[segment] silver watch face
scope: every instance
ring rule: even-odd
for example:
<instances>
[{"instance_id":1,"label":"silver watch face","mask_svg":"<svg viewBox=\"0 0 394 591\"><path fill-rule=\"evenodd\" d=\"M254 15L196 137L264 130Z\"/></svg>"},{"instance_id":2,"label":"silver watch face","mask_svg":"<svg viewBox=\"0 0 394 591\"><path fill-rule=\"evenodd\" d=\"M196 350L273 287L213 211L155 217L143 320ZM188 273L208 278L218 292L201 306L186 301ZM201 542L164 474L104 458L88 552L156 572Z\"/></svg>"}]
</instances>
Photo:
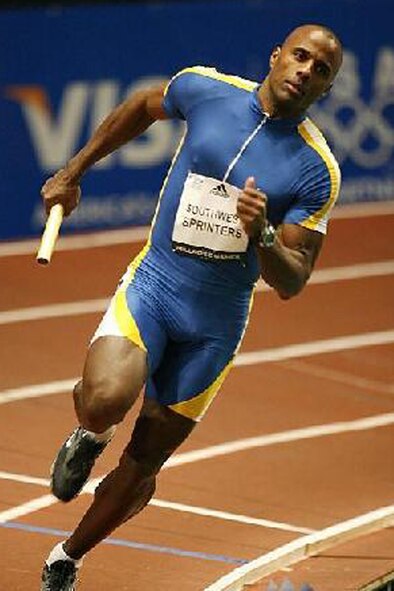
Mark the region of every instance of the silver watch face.
<instances>
[{"instance_id":1,"label":"silver watch face","mask_svg":"<svg viewBox=\"0 0 394 591\"><path fill-rule=\"evenodd\" d=\"M276 232L274 227L273 227L269 222L261 232L260 237L259 244L264 247L272 247L275 241Z\"/></svg>"}]
</instances>

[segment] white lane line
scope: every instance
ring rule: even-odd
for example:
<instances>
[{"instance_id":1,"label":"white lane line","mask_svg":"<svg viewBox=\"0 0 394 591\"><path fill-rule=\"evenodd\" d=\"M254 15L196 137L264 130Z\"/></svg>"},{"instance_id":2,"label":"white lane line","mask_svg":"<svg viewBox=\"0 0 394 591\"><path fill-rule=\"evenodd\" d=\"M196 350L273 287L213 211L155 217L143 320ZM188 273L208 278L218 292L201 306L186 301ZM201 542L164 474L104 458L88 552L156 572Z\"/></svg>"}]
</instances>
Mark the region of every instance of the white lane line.
<instances>
[{"instance_id":1,"label":"white lane line","mask_svg":"<svg viewBox=\"0 0 394 591\"><path fill-rule=\"evenodd\" d=\"M31 484L40 486L49 487L50 481L47 479L18 474L2 471L0 471L0 480L8 480L13 482L17 482L25 484Z\"/></svg>"},{"instance_id":2,"label":"white lane line","mask_svg":"<svg viewBox=\"0 0 394 591\"><path fill-rule=\"evenodd\" d=\"M394 412L393 412L350 421L346 421L322 425L313 426L232 441L175 455L168 460L165 465L167 467L174 467L231 454L256 448L260 448L280 444L351 432L357 432L389 426L394 424Z\"/></svg>"},{"instance_id":3,"label":"white lane line","mask_svg":"<svg viewBox=\"0 0 394 591\"><path fill-rule=\"evenodd\" d=\"M308 282L307 287L311 285L321 285L336 282L352 280L359 280L376 277L385 276L389 276L394 274L394 260L391 259L386 261L381 261L370 263L363 263L339 267L332 267L314 270ZM272 291L272 289L261 280L257 284L256 292Z\"/></svg>"},{"instance_id":4,"label":"white lane line","mask_svg":"<svg viewBox=\"0 0 394 591\"><path fill-rule=\"evenodd\" d=\"M79 314L102 313L108 305L109 299L103 298L95 299L61 303L1 311L0 314L0 325L45 319L50 318L74 316ZM384 261L323 269L315 270L311 277L308 285L318 285L341 281L353 280L390 275L394 274L394 260ZM271 289L261 281L260 281L257 286L256 292L267 291Z\"/></svg>"},{"instance_id":5,"label":"white lane line","mask_svg":"<svg viewBox=\"0 0 394 591\"><path fill-rule=\"evenodd\" d=\"M394 394L394 383L386 383L361 377L355 374L336 370L307 362L299 360L295 361L284 361L282 364L285 368L302 374L337 382L343 384L349 385L353 387L378 392L390 394Z\"/></svg>"},{"instance_id":6,"label":"white lane line","mask_svg":"<svg viewBox=\"0 0 394 591\"><path fill-rule=\"evenodd\" d=\"M324 284L333 282L369 278L374 277L391 275L394 274L394 260L391 260L368 263L357 264L346 266L317 269L313 272L308 284Z\"/></svg>"},{"instance_id":7,"label":"white lane line","mask_svg":"<svg viewBox=\"0 0 394 591\"><path fill-rule=\"evenodd\" d=\"M40 320L51 318L75 316L76 315L95 313L104 311L110 299L102 298L100 299L95 299L80 301L31 307L4 311L0 312L0 325L6 325L21 322Z\"/></svg>"},{"instance_id":8,"label":"white lane line","mask_svg":"<svg viewBox=\"0 0 394 591\"><path fill-rule=\"evenodd\" d=\"M73 378L71 379L56 381L40 384L26 386L18 388L3 390L0 394L0 405L3 404L15 401L22 400L61 393L67 392L71 392L77 382L81 378Z\"/></svg>"},{"instance_id":9,"label":"white lane line","mask_svg":"<svg viewBox=\"0 0 394 591\"><path fill-rule=\"evenodd\" d=\"M31 513L35 512L39 510L50 506L57 503L58 501L54 496L49 494L50 495L44 495L22 504L14 507L10 509L0 512L0 523L13 520Z\"/></svg>"},{"instance_id":10,"label":"white lane line","mask_svg":"<svg viewBox=\"0 0 394 591\"><path fill-rule=\"evenodd\" d=\"M157 507L183 512L191 513L197 515L209 517L229 521L273 529L298 533L310 533L315 531L307 528L296 526L281 522L258 518L237 514L195 506L161 500L157 499L153 499L150 504Z\"/></svg>"},{"instance_id":11,"label":"white lane line","mask_svg":"<svg viewBox=\"0 0 394 591\"><path fill-rule=\"evenodd\" d=\"M213 509L158 499L152 499L149 504L159 508L189 513L196 515L227 521L290 532L299 533L311 533L316 530L280 522L221 511ZM57 502L55 498L51 495L45 495L34 500L4 512L0 514L0 523L15 518L15 516L19 517L51 505ZM41 486L49 487L50 483L49 479L38 478L24 475L0 471L0 480L7 480L27 484L33 484ZM95 479L86 484L83 490L84 493L93 494L99 479Z\"/></svg>"},{"instance_id":12,"label":"white lane line","mask_svg":"<svg viewBox=\"0 0 394 591\"><path fill-rule=\"evenodd\" d=\"M121 244L132 244L145 241L148 237L149 227L137 227L135 228L130 228L89 233L66 236L61 236L56 246L56 251L69 251ZM0 243L0 257L19 255L33 255L38 249L40 239L36 239L13 242L8 242Z\"/></svg>"},{"instance_id":13,"label":"white lane line","mask_svg":"<svg viewBox=\"0 0 394 591\"><path fill-rule=\"evenodd\" d=\"M131 244L146 241L149 231L149 226L147 226L95 232L65 236L61 236L56 247L56 251L65 251L128 243ZM338 206L333 210L332 218L339 219L350 219L362 217L370 217L390 215L394 215L394 201L386 202L374 202L362 204L353 204ZM0 257L19 255L28 255L36 252L39 245L39 238L31 240L13 241L0 243Z\"/></svg>"},{"instance_id":14,"label":"white lane line","mask_svg":"<svg viewBox=\"0 0 394 591\"><path fill-rule=\"evenodd\" d=\"M236 367L279 361L302 357L335 352L363 347L390 344L394 342L394 330L374 332L348 336L297 344L269 349L241 353L237 355L234 363ZM70 391L80 378L76 377L70 379L21 387L0 391L0 405L10 402Z\"/></svg>"},{"instance_id":15,"label":"white lane line","mask_svg":"<svg viewBox=\"0 0 394 591\"><path fill-rule=\"evenodd\" d=\"M282 568L302 561L309 557L315 556L334 547L357 538L394 525L394 505L374 510L370 512L331 526L322 530L297 539L273 550L242 566L235 569L208 586L204 591L242 591L245 585L256 583L264 577L275 573Z\"/></svg>"},{"instance_id":16,"label":"white lane line","mask_svg":"<svg viewBox=\"0 0 394 591\"><path fill-rule=\"evenodd\" d=\"M366 333L316 341L257 351L245 352L238 355L235 360L235 365L240 366L279 361L295 358L335 352L371 346L390 344L394 342L394 330L382 331Z\"/></svg>"}]
</instances>

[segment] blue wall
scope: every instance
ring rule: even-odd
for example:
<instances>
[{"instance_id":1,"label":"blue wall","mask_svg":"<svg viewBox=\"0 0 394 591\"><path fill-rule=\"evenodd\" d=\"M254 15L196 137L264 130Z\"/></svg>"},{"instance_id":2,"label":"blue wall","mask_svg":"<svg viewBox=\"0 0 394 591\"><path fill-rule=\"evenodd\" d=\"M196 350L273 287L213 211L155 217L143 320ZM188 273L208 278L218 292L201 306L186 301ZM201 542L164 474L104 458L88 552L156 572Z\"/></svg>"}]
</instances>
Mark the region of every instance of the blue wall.
<instances>
[{"instance_id":1,"label":"blue wall","mask_svg":"<svg viewBox=\"0 0 394 591\"><path fill-rule=\"evenodd\" d=\"M346 50L344 66L331 94L310 113L326 134L341 164L344 179L341 202L394 198L394 53L391 8L392 0L245 0L164 3L156 5L103 5L94 7L29 9L0 12L1 57L0 62L0 184L1 190L0 239L34 235L41 231L43 219L39 190L43 180L60 167L87 139L104 115L138 85L166 78L185 66L197 64L212 65L223 71L258 80L265 76L270 51L294 26L307 22L320 22L332 27L342 39ZM91 171L83 181L83 200L79 209L66 222L65 231L147 223L151 217L163 176L181 130L178 122L167 121L155 125L145 136L123 148Z\"/></svg>"}]
</instances>

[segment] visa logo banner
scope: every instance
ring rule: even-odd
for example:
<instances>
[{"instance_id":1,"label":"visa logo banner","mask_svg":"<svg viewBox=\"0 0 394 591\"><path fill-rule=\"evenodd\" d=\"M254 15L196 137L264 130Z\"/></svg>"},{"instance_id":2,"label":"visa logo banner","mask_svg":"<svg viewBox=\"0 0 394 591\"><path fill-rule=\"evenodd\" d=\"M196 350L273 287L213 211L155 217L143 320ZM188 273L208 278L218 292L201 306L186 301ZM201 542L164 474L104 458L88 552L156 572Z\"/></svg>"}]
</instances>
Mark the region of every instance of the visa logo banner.
<instances>
[{"instance_id":1,"label":"visa logo banner","mask_svg":"<svg viewBox=\"0 0 394 591\"><path fill-rule=\"evenodd\" d=\"M325 22L343 37L346 51L342 71L331 93L310 114L326 135L342 166L343 178L340 202L350 202L392 199L394 194L394 113L393 109L394 51L392 29L392 0L376 0L372 12L370 0L358 0L356 21L353 3L341 2L341 10L335 10L332 2L317 3L312 0L295 5L291 0L269 3L270 21L266 27L267 0L253 2L217 0L218 9L213 15L210 2L188 3L160 3L159 7L144 3L86 7L33 8L3 11L0 21L2 56L0 75L0 115L2 127L0 183L7 206L7 216L0 216L0 239L25 237L39 234L43 221L40 188L45 178L64 165L85 143L108 113L138 87L159 82L187 66L199 64L217 67L220 71L237 74L253 80L262 80L266 73L270 51L297 22L309 22L311 4L316 5L316 22ZM149 223L165 173L183 129L180 121L157 122L141 137L128 143L98 164L84 177L82 206L64 223L63 232ZM239 43L233 44L235 30Z\"/></svg>"},{"instance_id":2,"label":"visa logo banner","mask_svg":"<svg viewBox=\"0 0 394 591\"><path fill-rule=\"evenodd\" d=\"M369 91L370 96L367 101L361 96L363 84L357 54L345 50L343 65L329 97L321 105L311 107L311 114L329 139L340 164L351 163L362 169L371 170L388 165L392 161L394 145L394 122L391 115L394 92L394 49L383 47L376 56L374 72ZM19 103L34 149L38 164L44 172L53 172L63 165L92 134L108 113L131 93L139 89L166 81L161 76L153 76L139 79L124 91L120 83L114 80L100 80L96 82L79 81L67 83L63 88L60 102L56 110L51 105L51 98L44 87L36 85L9 86L6 90L6 97ZM143 168L160 164L170 159L179 140L181 130L178 122L166 121L153 125L144 135L144 140L132 142L98 165L102 169L116 165L128 168L137 167Z\"/></svg>"},{"instance_id":3,"label":"visa logo banner","mask_svg":"<svg viewBox=\"0 0 394 591\"><path fill-rule=\"evenodd\" d=\"M76 81L67 83L64 87L58 107L54 109L47 89L38 85L26 85L10 86L6 88L6 97L18 103L33 147L38 166L46 173L51 173L62 167L88 139L107 115L130 94L145 87L165 82L163 77L152 77L139 79L123 92L120 82L113 80L102 80L95 82ZM128 168L145 168L161 164L171 158L182 132L182 125L175 121L161 121L150 127L140 139L131 142L96 165L96 168L107 169L117 166Z\"/></svg>"}]
</instances>

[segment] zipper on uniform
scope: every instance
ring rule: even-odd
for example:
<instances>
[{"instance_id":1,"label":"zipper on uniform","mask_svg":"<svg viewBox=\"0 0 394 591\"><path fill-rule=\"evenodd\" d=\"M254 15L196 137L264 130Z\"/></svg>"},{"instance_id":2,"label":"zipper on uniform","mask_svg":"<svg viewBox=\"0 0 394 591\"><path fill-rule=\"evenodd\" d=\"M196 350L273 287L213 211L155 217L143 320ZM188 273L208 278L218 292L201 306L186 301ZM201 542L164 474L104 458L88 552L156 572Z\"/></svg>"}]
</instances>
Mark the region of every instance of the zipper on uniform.
<instances>
[{"instance_id":1,"label":"zipper on uniform","mask_svg":"<svg viewBox=\"0 0 394 591\"><path fill-rule=\"evenodd\" d=\"M233 159L230 163L223 177L223 182L226 182L229 176L237 163L248 146L253 140L254 138L260 130L266 123L269 117L268 113L264 113L264 115L261 121L246 139L237 153Z\"/></svg>"},{"instance_id":2,"label":"zipper on uniform","mask_svg":"<svg viewBox=\"0 0 394 591\"><path fill-rule=\"evenodd\" d=\"M237 153L233 159L230 163L223 177L223 182L226 182L229 176L237 163L246 149L253 140L262 127L265 125L269 117L268 113L264 113L261 121L246 139ZM242 267L246 268L246 253L241 255L239 261Z\"/></svg>"}]
</instances>

